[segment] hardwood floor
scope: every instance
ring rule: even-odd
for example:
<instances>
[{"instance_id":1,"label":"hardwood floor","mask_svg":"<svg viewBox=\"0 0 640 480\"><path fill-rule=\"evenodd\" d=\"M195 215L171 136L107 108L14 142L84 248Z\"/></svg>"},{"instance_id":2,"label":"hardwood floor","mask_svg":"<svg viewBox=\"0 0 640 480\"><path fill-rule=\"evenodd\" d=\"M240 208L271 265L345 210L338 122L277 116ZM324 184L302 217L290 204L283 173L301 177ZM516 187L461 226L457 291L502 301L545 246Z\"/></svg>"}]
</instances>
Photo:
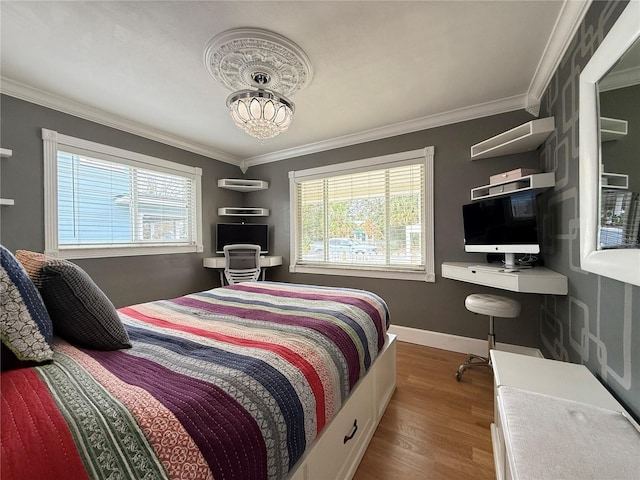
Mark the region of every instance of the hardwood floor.
<instances>
[{"instance_id":1,"label":"hardwood floor","mask_svg":"<svg viewBox=\"0 0 640 480\"><path fill-rule=\"evenodd\" d=\"M461 382L456 381L455 372L466 355L402 342L397 343L397 388L356 473L354 480L462 479L469 480L475 479L484 480L495 478L490 432L490 425L493 420L493 379L491 371L486 368L477 368L466 371Z\"/></svg>"}]
</instances>

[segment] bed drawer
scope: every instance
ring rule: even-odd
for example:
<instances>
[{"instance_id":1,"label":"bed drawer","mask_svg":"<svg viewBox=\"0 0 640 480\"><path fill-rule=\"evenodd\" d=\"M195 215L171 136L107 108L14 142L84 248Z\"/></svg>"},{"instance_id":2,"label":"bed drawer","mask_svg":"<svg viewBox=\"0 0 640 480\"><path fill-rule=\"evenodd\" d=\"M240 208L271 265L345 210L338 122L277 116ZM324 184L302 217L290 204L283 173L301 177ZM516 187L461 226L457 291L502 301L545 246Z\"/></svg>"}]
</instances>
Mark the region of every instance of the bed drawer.
<instances>
[{"instance_id":1,"label":"bed drawer","mask_svg":"<svg viewBox=\"0 0 640 480\"><path fill-rule=\"evenodd\" d=\"M306 475L306 480L318 480L350 478L355 472L347 472L352 466L352 462L346 462L347 457L355 455L360 458L368 444L371 431L375 426L373 409L376 408L370 397L374 394L374 375L368 375L357 387L349 404L344 406L331 423L331 429L324 432L318 440L316 455L307 462Z\"/></svg>"}]
</instances>

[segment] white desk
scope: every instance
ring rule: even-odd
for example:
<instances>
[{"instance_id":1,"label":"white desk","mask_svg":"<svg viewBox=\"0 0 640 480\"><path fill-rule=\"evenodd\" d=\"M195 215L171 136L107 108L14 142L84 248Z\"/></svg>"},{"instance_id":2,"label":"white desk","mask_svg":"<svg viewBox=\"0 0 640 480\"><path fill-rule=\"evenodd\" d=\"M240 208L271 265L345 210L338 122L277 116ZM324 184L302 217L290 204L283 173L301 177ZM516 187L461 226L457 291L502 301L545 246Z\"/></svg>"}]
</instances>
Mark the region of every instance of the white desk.
<instances>
[{"instance_id":1,"label":"white desk","mask_svg":"<svg viewBox=\"0 0 640 480\"><path fill-rule=\"evenodd\" d=\"M503 267L467 262L443 262L442 267L442 277L516 292L529 293L565 295L569 292L567 277L544 267L535 267L514 272L505 271Z\"/></svg>"},{"instance_id":2,"label":"white desk","mask_svg":"<svg viewBox=\"0 0 640 480\"><path fill-rule=\"evenodd\" d=\"M217 256L215 257L207 257L203 259L203 266L206 268L218 269L220 274L221 285L224 285L224 278L223 271L226 265L225 256ZM260 256L260 266L262 270L262 280L264 280L266 271L267 268L282 265L282 256Z\"/></svg>"}]
</instances>

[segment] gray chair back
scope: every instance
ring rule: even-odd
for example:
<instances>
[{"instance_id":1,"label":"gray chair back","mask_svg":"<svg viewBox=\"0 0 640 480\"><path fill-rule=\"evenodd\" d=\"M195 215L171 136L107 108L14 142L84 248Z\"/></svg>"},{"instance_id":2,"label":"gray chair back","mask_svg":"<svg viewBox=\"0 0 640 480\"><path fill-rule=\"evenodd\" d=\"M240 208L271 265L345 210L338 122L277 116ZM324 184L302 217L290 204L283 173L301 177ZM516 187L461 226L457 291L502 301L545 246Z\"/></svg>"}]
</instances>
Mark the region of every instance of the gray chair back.
<instances>
[{"instance_id":1,"label":"gray chair back","mask_svg":"<svg viewBox=\"0 0 640 480\"><path fill-rule=\"evenodd\" d=\"M251 244L237 244L233 245L226 245L223 249L225 257L225 266L224 275L227 283L231 285L237 283L258 280L261 272L260 261L260 246Z\"/></svg>"}]
</instances>

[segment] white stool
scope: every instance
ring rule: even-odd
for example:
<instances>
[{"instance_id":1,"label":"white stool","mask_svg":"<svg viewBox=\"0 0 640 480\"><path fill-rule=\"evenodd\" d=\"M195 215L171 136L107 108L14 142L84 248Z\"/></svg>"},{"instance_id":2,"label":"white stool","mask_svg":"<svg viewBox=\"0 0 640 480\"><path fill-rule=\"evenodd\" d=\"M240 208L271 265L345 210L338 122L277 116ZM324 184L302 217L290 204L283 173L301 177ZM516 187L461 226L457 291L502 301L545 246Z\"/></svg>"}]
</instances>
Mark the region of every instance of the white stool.
<instances>
[{"instance_id":1,"label":"white stool","mask_svg":"<svg viewBox=\"0 0 640 480\"><path fill-rule=\"evenodd\" d=\"M473 294L466 297L465 302L465 307L472 312L489 316L488 351L495 349L494 317L507 318L513 318L519 315L521 307L518 301L505 297L495 295L483 294ZM489 354L485 357L473 354L469 354L464 364L460 365L456 374L456 379L460 381L465 371L470 368L478 366L491 367L490 358Z\"/></svg>"}]
</instances>

